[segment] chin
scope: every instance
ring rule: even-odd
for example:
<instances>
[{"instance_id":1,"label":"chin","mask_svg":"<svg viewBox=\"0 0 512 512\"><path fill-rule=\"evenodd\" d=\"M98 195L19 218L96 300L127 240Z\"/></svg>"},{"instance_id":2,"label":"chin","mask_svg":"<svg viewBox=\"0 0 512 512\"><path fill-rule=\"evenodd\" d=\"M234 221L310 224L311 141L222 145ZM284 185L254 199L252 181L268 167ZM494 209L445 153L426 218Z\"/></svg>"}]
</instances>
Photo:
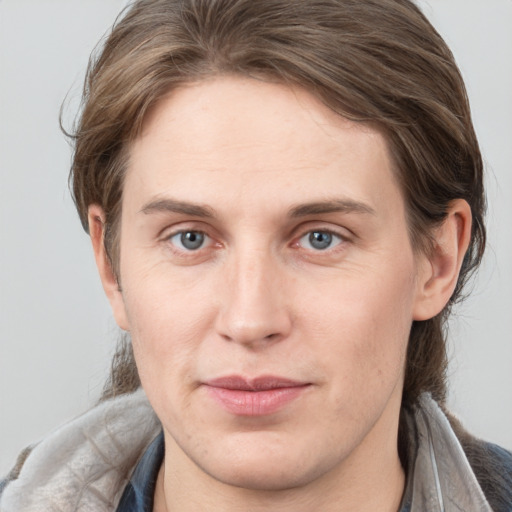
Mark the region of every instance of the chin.
<instances>
[{"instance_id":1,"label":"chin","mask_svg":"<svg viewBox=\"0 0 512 512\"><path fill-rule=\"evenodd\" d=\"M274 492L288 490L306 486L331 470L336 464L335 460L328 457L315 457L316 450L312 450L305 446L294 446L286 443L286 439L270 439L266 435L261 439L253 439L249 442L243 443L230 443L229 448L225 446L210 452L209 456L195 462L202 470L216 480L224 484L249 490Z\"/></svg>"},{"instance_id":2,"label":"chin","mask_svg":"<svg viewBox=\"0 0 512 512\"><path fill-rule=\"evenodd\" d=\"M249 464L247 460L243 466L224 468L215 468L215 471L210 472L210 476L222 483L231 486L243 489L262 492L272 492L285 491L306 486L317 478L321 472L317 470L301 471L296 464L288 464L277 461L267 460L267 461Z\"/></svg>"}]
</instances>

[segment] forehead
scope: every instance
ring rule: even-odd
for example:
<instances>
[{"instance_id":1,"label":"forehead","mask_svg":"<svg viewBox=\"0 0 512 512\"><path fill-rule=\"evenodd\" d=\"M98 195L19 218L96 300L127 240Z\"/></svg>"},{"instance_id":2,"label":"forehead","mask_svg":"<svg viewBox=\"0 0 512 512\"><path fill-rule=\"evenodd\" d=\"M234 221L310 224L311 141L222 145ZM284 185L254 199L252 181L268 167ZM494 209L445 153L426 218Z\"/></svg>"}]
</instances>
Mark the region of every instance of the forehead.
<instances>
[{"instance_id":1,"label":"forehead","mask_svg":"<svg viewBox=\"0 0 512 512\"><path fill-rule=\"evenodd\" d=\"M382 201L385 197L401 201L385 139L379 131L366 125L350 121L334 113L307 91L278 84L234 77L225 77L192 84L172 91L153 108L145 120L141 134L131 146L129 165L125 186L127 195L137 195L140 202L148 198L168 195L201 203L222 200L229 204L239 204L242 197L245 204L261 208L271 204L275 206L329 198L333 196L366 203L373 209L386 208Z\"/></svg>"}]
</instances>

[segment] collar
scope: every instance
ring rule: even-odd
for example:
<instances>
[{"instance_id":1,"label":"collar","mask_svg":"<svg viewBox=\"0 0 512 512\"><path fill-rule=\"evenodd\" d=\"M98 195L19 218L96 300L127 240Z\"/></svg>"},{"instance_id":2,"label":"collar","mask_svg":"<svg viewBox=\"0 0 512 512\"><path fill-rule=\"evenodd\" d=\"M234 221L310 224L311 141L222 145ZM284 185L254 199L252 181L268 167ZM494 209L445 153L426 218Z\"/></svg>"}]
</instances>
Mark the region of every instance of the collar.
<instances>
[{"instance_id":1,"label":"collar","mask_svg":"<svg viewBox=\"0 0 512 512\"><path fill-rule=\"evenodd\" d=\"M492 512L492 511L463 450L444 413L428 393L423 393L415 406L404 410L404 415L406 419L409 451L408 458L409 463L406 487L402 504L401 512L419 512L427 510L431 512L458 512L462 510L466 512Z\"/></svg>"}]
</instances>

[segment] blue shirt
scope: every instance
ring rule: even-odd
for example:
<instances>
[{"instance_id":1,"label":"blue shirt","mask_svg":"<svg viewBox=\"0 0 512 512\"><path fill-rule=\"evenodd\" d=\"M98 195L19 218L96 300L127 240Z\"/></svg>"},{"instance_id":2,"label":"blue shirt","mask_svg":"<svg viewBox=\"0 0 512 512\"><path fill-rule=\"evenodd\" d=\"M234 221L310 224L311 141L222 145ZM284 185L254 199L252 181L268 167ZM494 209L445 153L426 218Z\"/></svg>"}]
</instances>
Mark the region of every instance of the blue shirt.
<instances>
[{"instance_id":1,"label":"blue shirt","mask_svg":"<svg viewBox=\"0 0 512 512\"><path fill-rule=\"evenodd\" d=\"M148 447L136 467L131 479L124 491L116 512L153 512L153 505L155 489L159 470L163 461L164 453L164 437L162 431Z\"/></svg>"}]
</instances>

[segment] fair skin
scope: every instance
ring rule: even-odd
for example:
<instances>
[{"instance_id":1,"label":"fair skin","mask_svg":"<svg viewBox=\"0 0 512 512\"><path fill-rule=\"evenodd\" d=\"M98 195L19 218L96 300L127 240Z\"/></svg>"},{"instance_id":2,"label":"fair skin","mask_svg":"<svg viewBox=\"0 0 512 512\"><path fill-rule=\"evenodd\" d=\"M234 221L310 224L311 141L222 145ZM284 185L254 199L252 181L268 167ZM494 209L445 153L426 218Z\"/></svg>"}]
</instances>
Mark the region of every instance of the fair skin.
<instances>
[{"instance_id":1,"label":"fair skin","mask_svg":"<svg viewBox=\"0 0 512 512\"><path fill-rule=\"evenodd\" d=\"M305 90L238 77L222 77L180 88L163 98L146 118L141 135L133 142L123 193L118 287L102 246L104 212L97 204L89 207L90 230L100 274L119 326L131 333L141 382L164 429L166 452L155 495L155 511L177 511L397 511L404 488L404 475L397 452L397 434L407 342L412 321L427 319L441 311L451 295L468 242L471 222L468 203L454 200L445 222L435 230L436 245L430 257L413 250L408 235L404 204L384 137L375 129L338 117Z\"/></svg>"}]
</instances>

